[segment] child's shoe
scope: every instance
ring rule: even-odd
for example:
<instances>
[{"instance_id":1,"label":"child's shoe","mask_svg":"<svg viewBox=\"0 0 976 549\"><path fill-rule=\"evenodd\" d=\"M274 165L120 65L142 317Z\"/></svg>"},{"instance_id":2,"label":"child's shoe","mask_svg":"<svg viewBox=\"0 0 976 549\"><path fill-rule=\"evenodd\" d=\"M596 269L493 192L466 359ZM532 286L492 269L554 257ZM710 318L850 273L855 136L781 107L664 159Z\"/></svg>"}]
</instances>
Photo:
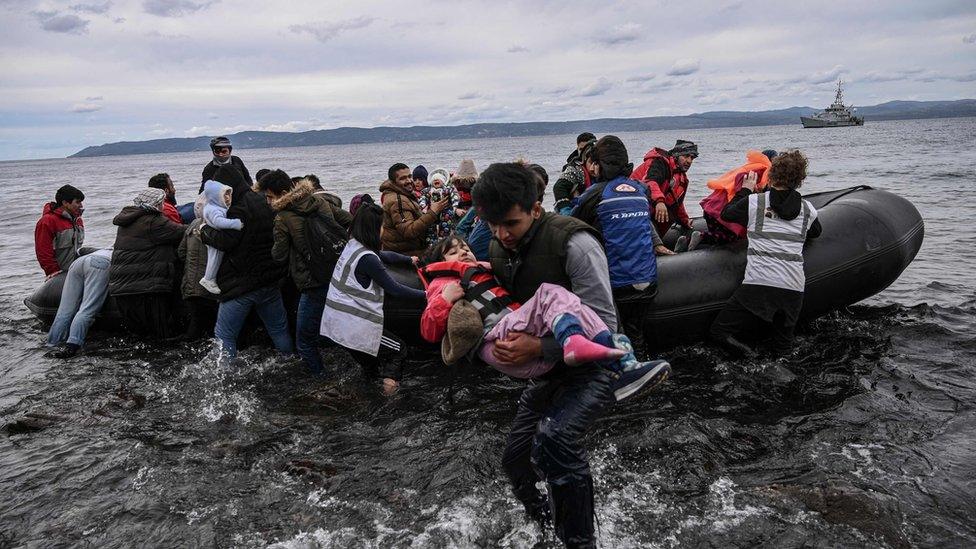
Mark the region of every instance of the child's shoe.
<instances>
[{"instance_id":1,"label":"child's shoe","mask_svg":"<svg viewBox=\"0 0 976 549\"><path fill-rule=\"evenodd\" d=\"M575 366L586 363L607 361L619 359L627 354L626 351L615 348L606 347L598 343L591 341L581 334L575 334L568 337L563 345L563 359L566 364L570 366Z\"/></svg>"},{"instance_id":2,"label":"child's shoe","mask_svg":"<svg viewBox=\"0 0 976 549\"><path fill-rule=\"evenodd\" d=\"M693 231L691 235L687 249L687 251L691 251L695 250L702 240L703 236L700 231Z\"/></svg>"},{"instance_id":3,"label":"child's shoe","mask_svg":"<svg viewBox=\"0 0 976 549\"><path fill-rule=\"evenodd\" d=\"M617 401L623 400L638 393L645 393L650 391L668 378L671 370L669 363L663 360L654 360L646 362L639 362L633 353L633 348L629 339L625 334L613 334L612 339L616 348L626 352L626 355L610 368L615 374L615 378L611 382L611 388Z\"/></svg>"},{"instance_id":4,"label":"child's shoe","mask_svg":"<svg viewBox=\"0 0 976 549\"><path fill-rule=\"evenodd\" d=\"M220 294L221 291L216 282L212 280L206 278L202 278L199 282L200 285L209 292L213 294Z\"/></svg>"}]
</instances>

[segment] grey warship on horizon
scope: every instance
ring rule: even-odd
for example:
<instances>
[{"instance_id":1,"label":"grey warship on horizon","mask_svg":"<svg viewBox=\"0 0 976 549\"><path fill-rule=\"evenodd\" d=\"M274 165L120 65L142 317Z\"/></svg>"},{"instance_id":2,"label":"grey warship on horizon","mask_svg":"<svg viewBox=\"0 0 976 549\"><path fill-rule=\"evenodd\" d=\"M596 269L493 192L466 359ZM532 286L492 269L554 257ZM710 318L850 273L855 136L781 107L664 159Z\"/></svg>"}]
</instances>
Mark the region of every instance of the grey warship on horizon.
<instances>
[{"instance_id":1,"label":"grey warship on horizon","mask_svg":"<svg viewBox=\"0 0 976 549\"><path fill-rule=\"evenodd\" d=\"M809 116L801 116L801 122L804 128L816 128L850 126L860 126L864 124L864 118L856 116L853 112L856 109L844 105L842 95L842 82L838 80L838 84L834 102L825 110Z\"/></svg>"}]
</instances>

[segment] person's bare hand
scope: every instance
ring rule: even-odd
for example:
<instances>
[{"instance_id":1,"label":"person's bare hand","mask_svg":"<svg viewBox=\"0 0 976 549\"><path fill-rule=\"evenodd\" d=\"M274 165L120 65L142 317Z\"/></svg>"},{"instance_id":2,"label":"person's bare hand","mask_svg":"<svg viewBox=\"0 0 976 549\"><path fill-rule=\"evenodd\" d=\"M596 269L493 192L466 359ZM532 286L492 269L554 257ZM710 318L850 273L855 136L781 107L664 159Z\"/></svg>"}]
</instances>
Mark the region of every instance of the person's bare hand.
<instances>
[{"instance_id":1,"label":"person's bare hand","mask_svg":"<svg viewBox=\"0 0 976 549\"><path fill-rule=\"evenodd\" d=\"M742 188L745 188L751 191L755 191L756 184L758 179L758 174L754 171L750 171L743 180L742 184Z\"/></svg>"},{"instance_id":2,"label":"person's bare hand","mask_svg":"<svg viewBox=\"0 0 976 549\"><path fill-rule=\"evenodd\" d=\"M445 285L441 292L442 298L449 303L454 303L464 296L464 291L460 284L455 282Z\"/></svg>"},{"instance_id":3,"label":"person's bare hand","mask_svg":"<svg viewBox=\"0 0 976 549\"><path fill-rule=\"evenodd\" d=\"M669 219L669 217L666 205L662 202L658 202L655 206L655 210L654 215L655 221L659 223L666 223Z\"/></svg>"},{"instance_id":4,"label":"person's bare hand","mask_svg":"<svg viewBox=\"0 0 976 549\"><path fill-rule=\"evenodd\" d=\"M542 357L542 346L541 339L535 336L520 332L509 333L507 338L495 341L493 352L494 357L500 363L505 365L514 366L523 365L534 359Z\"/></svg>"},{"instance_id":5,"label":"person's bare hand","mask_svg":"<svg viewBox=\"0 0 976 549\"><path fill-rule=\"evenodd\" d=\"M675 252L663 245L658 245L654 247L654 251L656 255L675 255Z\"/></svg>"},{"instance_id":6,"label":"person's bare hand","mask_svg":"<svg viewBox=\"0 0 976 549\"><path fill-rule=\"evenodd\" d=\"M438 201L433 203L430 208L436 213L442 212L450 203L450 197L446 197Z\"/></svg>"}]
</instances>

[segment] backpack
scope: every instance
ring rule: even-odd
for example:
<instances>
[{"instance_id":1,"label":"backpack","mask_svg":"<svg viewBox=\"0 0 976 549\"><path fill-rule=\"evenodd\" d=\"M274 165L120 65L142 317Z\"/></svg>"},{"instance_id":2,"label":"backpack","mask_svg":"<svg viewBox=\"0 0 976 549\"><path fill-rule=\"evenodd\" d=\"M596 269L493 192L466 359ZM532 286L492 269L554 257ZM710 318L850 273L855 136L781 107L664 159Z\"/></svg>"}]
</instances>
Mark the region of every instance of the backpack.
<instances>
[{"instance_id":1,"label":"backpack","mask_svg":"<svg viewBox=\"0 0 976 549\"><path fill-rule=\"evenodd\" d=\"M308 248L305 258L309 271L314 282L328 286L336 264L348 240L346 231L331 217L320 211L311 214L303 215L305 236Z\"/></svg>"}]
</instances>

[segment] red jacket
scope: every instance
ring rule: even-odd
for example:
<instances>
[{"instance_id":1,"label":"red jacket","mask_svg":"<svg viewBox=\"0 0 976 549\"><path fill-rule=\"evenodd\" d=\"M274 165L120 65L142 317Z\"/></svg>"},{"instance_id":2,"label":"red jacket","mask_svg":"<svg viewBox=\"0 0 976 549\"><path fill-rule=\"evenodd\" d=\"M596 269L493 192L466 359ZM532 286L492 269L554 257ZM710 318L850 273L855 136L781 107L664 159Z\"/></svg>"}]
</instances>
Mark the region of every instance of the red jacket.
<instances>
[{"instance_id":1,"label":"red jacket","mask_svg":"<svg viewBox=\"0 0 976 549\"><path fill-rule=\"evenodd\" d=\"M468 269L479 267L484 268L470 277L469 289L490 281L495 282L486 292L491 294L496 304L503 300L503 305L499 308L517 309L520 305L511 301L508 292L498 284L490 270L490 263L480 262L473 264L454 261L444 261L430 264L425 267L424 274L431 278L426 290L428 303L422 315L420 329L422 337L427 341L433 343L439 342L444 336L447 330L448 319L453 303L448 303L441 294L444 287L451 283L462 283L462 277ZM470 301L479 303L474 306L490 306L486 294L482 293L477 296L464 296Z\"/></svg>"},{"instance_id":2,"label":"red jacket","mask_svg":"<svg viewBox=\"0 0 976 549\"><path fill-rule=\"evenodd\" d=\"M644 155L644 162L632 172L631 178L647 184L652 205L651 214L653 219L653 206L662 201L668 209L671 219L666 223L654 223L662 237L675 219L685 227L690 226L690 219L687 213L683 202L689 182L686 174L678 169L676 161L667 151L654 147ZM647 175L651 166L654 161L664 162L667 167L668 177L662 181L647 179Z\"/></svg>"},{"instance_id":3,"label":"red jacket","mask_svg":"<svg viewBox=\"0 0 976 549\"><path fill-rule=\"evenodd\" d=\"M162 212L165 217L179 224L183 224L183 220L175 206L164 200L162 207Z\"/></svg>"},{"instance_id":4,"label":"red jacket","mask_svg":"<svg viewBox=\"0 0 976 549\"><path fill-rule=\"evenodd\" d=\"M81 218L74 218L55 203L51 202L44 205L43 212L35 227L35 251L37 260L47 276L67 269L78 256L78 251L84 241L84 224Z\"/></svg>"}]
</instances>

